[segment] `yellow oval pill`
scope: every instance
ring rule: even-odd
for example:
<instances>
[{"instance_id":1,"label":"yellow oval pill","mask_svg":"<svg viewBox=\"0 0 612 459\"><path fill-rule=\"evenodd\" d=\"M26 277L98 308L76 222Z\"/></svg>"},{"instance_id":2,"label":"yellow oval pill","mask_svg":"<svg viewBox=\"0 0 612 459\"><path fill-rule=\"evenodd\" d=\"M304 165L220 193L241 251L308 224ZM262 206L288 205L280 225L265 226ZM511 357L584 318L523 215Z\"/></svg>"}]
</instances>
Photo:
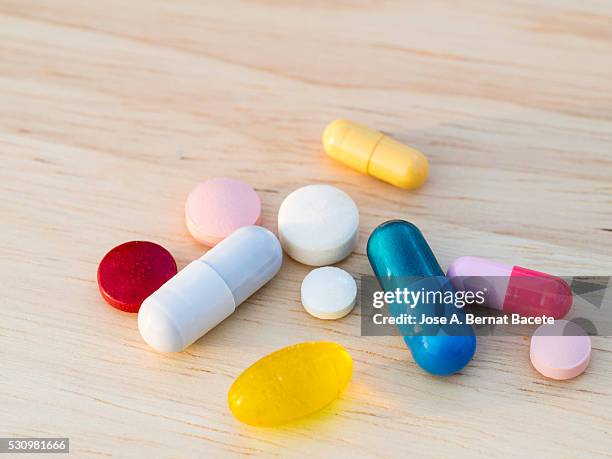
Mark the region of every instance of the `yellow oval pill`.
<instances>
[{"instance_id":1,"label":"yellow oval pill","mask_svg":"<svg viewBox=\"0 0 612 459\"><path fill-rule=\"evenodd\" d=\"M330 342L306 342L283 348L264 357L248 368L233 382L228 394L228 402L233 415L244 423L256 426L274 426L300 418L320 410L337 398L347 385L352 375L352 360L349 354L341 345Z\"/></svg>"},{"instance_id":2,"label":"yellow oval pill","mask_svg":"<svg viewBox=\"0 0 612 459\"><path fill-rule=\"evenodd\" d=\"M340 161L354 169L399 187L409 189L419 187L427 179L429 167L427 158L419 151L405 145L378 131L348 120L336 120L328 125L323 134L323 143L326 153L331 157Z\"/></svg>"}]
</instances>

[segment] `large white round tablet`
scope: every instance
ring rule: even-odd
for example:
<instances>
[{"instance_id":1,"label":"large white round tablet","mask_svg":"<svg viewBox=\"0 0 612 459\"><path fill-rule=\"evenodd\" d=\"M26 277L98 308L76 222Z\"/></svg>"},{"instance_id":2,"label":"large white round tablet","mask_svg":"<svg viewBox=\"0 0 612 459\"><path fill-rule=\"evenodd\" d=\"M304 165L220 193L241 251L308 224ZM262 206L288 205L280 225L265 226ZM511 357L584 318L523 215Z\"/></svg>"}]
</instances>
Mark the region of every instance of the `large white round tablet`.
<instances>
[{"instance_id":1,"label":"large white round tablet","mask_svg":"<svg viewBox=\"0 0 612 459\"><path fill-rule=\"evenodd\" d=\"M284 250L289 256L302 263L314 266L322 266L336 263L347 257L352 252L357 240L359 221L359 215L357 207L348 194L338 188L328 185L310 185L298 189L287 196L280 207L278 215L278 227L279 237Z\"/></svg>"},{"instance_id":2,"label":"large white round tablet","mask_svg":"<svg viewBox=\"0 0 612 459\"><path fill-rule=\"evenodd\" d=\"M321 319L337 319L343 317L349 313L354 307L357 295L357 287L354 278L348 273L340 268L332 267L322 267L313 270L304 278L301 288L301 298L303 306L309 314Z\"/></svg>"}]
</instances>

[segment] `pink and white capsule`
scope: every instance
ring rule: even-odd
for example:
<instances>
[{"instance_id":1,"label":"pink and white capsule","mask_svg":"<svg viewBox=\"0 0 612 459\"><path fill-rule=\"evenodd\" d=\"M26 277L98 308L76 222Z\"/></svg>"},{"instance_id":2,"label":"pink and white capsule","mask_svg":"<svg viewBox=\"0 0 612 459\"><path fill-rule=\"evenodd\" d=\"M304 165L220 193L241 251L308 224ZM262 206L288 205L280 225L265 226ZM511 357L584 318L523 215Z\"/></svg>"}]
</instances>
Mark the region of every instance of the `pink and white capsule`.
<instances>
[{"instance_id":1,"label":"pink and white capsule","mask_svg":"<svg viewBox=\"0 0 612 459\"><path fill-rule=\"evenodd\" d=\"M533 317L545 315L557 319L564 317L570 309L573 301L571 288L563 279L544 273L516 266L508 265L477 257L467 256L456 259L449 267L447 274L456 290L471 291L486 289L486 306L509 313L515 313L528 317Z\"/></svg>"}]
</instances>

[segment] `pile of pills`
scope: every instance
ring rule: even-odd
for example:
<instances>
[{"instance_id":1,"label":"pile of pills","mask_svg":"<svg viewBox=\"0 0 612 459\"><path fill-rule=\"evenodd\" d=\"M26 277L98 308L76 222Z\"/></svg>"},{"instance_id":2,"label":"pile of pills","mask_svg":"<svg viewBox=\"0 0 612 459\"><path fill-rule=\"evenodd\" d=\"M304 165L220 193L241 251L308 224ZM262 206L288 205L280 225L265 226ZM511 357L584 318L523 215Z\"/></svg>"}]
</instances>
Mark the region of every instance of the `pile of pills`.
<instances>
[{"instance_id":1,"label":"pile of pills","mask_svg":"<svg viewBox=\"0 0 612 459\"><path fill-rule=\"evenodd\" d=\"M98 285L104 300L117 309L138 314L138 327L144 342L159 352L180 352L232 314L237 307L280 272L284 252L298 262L315 267L303 280L300 294L305 311L321 320L341 319L353 310L357 297L357 283L349 273L332 265L349 257L357 243L360 213L350 195L331 185L309 185L293 191L283 201L278 212L278 237L261 226L261 200L255 191L243 181L227 178L212 178L196 186L187 197L185 208L186 227L194 238L212 249L177 273L176 263L167 249L148 241L133 241L119 245L106 254L98 267ZM392 220L377 226L367 242L367 257L383 290L392 291L401 283L403 288L443 292L474 288L463 281L467 277L499 276L499 282L489 292L486 305L504 312L530 316L545 314L556 319L564 317L572 306L572 291L562 279L544 273L474 257L462 257L453 262L445 275L419 228L406 221ZM345 349L336 343L312 342L286 347L259 360L236 379L227 396L233 416L249 425L268 426L282 424L318 411L338 397L352 377L352 359ZM323 135L323 146L328 155L359 171L405 189L417 188L425 182L429 168L425 155L379 132L344 119L329 124ZM472 358L477 347L473 328L464 323L422 328L417 332L413 326L398 326L417 365L433 375L448 375L461 370ZM534 367L542 374L554 379L571 379L584 371L590 361L591 339L573 322L558 320L552 325L542 325L531 338L530 355ZM465 313L451 304L433 307L436 318ZM417 303L415 312L431 315L433 310ZM522 279L530 278L530 289L522 288Z\"/></svg>"}]
</instances>

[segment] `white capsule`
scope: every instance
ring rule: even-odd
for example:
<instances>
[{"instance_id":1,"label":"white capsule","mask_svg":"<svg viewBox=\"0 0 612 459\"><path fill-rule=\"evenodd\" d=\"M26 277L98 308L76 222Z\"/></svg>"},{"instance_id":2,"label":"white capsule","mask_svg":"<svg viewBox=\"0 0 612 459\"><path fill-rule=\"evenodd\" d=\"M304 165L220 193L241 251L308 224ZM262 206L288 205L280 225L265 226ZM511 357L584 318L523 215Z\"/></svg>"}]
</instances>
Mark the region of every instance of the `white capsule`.
<instances>
[{"instance_id":1,"label":"white capsule","mask_svg":"<svg viewBox=\"0 0 612 459\"><path fill-rule=\"evenodd\" d=\"M179 352L186 348L234 312L239 305L276 275L282 263L282 251L279 241L271 232L261 226L247 226L237 230L197 260L193 261L150 296L143 302L138 315L138 325L140 333L145 342L155 349L162 352Z\"/></svg>"}]
</instances>

